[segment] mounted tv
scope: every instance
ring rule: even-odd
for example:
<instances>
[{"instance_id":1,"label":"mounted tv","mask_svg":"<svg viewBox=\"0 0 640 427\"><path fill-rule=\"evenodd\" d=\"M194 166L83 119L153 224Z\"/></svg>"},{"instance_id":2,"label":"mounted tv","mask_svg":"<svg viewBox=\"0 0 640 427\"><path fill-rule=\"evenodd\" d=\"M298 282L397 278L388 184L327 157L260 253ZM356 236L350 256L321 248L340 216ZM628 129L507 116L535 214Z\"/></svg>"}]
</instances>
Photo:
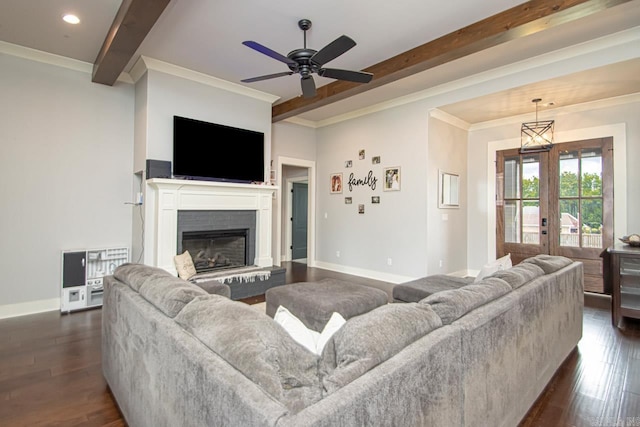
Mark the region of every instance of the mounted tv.
<instances>
[{"instance_id":1,"label":"mounted tv","mask_svg":"<svg viewBox=\"0 0 640 427\"><path fill-rule=\"evenodd\" d=\"M231 127L177 116L174 117L173 176L179 178L216 181L224 181L245 183L250 182L264 182L264 133Z\"/></svg>"}]
</instances>

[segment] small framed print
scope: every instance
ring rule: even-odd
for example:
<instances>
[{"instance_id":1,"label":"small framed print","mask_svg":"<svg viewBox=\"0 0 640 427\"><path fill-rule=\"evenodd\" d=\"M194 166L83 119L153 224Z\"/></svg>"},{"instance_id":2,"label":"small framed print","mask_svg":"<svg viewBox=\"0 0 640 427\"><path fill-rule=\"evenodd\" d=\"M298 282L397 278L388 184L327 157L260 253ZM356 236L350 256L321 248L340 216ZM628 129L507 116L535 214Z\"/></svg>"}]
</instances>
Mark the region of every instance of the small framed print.
<instances>
[{"instance_id":1,"label":"small framed print","mask_svg":"<svg viewBox=\"0 0 640 427\"><path fill-rule=\"evenodd\" d=\"M365 212L365 205L363 204L359 204L358 207L358 213L360 214L364 214Z\"/></svg>"},{"instance_id":2,"label":"small framed print","mask_svg":"<svg viewBox=\"0 0 640 427\"><path fill-rule=\"evenodd\" d=\"M342 183L343 174L341 173L334 173L330 175L330 193L333 194L341 194L342 192L342 187L343 181Z\"/></svg>"},{"instance_id":3,"label":"small framed print","mask_svg":"<svg viewBox=\"0 0 640 427\"><path fill-rule=\"evenodd\" d=\"M352 197L345 197L345 204L352 204Z\"/></svg>"},{"instance_id":4,"label":"small framed print","mask_svg":"<svg viewBox=\"0 0 640 427\"><path fill-rule=\"evenodd\" d=\"M371 199L371 203L374 204L379 204L380 202L380 196L372 196Z\"/></svg>"},{"instance_id":5,"label":"small framed print","mask_svg":"<svg viewBox=\"0 0 640 427\"><path fill-rule=\"evenodd\" d=\"M400 167L390 167L384 168L383 179L384 177L383 188L384 191L400 191L401 176Z\"/></svg>"},{"instance_id":6,"label":"small framed print","mask_svg":"<svg viewBox=\"0 0 640 427\"><path fill-rule=\"evenodd\" d=\"M345 168L351 168L353 165L352 160L349 160L345 161Z\"/></svg>"},{"instance_id":7,"label":"small framed print","mask_svg":"<svg viewBox=\"0 0 640 427\"><path fill-rule=\"evenodd\" d=\"M381 160L380 156L376 156L372 157L372 164L380 164Z\"/></svg>"},{"instance_id":8,"label":"small framed print","mask_svg":"<svg viewBox=\"0 0 640 427\"><path fill-rule=\"evenodd\" d=\"M366 150L363 149L359 150L359 158L360 160L364 160L365 158L365 151Z\"/></svg>"}]
</instances>

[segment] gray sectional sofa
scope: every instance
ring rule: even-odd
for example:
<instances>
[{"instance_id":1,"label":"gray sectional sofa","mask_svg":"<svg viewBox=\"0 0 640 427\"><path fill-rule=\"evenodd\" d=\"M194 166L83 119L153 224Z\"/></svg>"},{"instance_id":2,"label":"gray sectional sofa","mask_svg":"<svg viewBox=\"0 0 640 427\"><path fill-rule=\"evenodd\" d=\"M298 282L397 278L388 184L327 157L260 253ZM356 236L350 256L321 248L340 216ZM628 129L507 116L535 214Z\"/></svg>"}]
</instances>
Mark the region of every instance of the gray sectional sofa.
<instances>
[{"instance_id":1,"label":"gray sectional sofa","mask_svg":"<svg viewBox=\"0 0 640 427\"><path fill-rule=\"evenodd\" d=\"M271 318L249 306L203 290L150 267L128 264L106 279L103 312L103 368L105 379L130 426L515 426L522 419L565 358L574 349L582 334L583 264L557 257L539 257L529 260L530 267L504 270L480 282L433 294L418 302L388 304L348 320L329 342L319 357L299 345Z\"/></svg>"}]
</instances>

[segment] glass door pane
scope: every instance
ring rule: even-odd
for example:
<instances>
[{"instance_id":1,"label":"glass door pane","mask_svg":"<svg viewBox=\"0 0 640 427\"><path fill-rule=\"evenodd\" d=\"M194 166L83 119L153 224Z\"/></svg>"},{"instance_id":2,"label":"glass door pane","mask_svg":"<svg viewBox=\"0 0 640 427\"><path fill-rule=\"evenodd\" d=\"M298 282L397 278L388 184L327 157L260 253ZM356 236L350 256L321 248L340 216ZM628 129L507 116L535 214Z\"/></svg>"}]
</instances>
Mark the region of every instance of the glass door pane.
<instances>
[{"instance_id":1,"label":"glass door pane","mask_svg":"<svg viewBox=\"0 0 640 427\"><path fill-rule=\"evenodd\" d=\"M582 224L582 247L589 248L604 248L602 239L603 231L603 196L602 179L603 167L602 150L599 148L585 149L581 151L581 194L582 198L581 202Z\"/></svg>"},{"instance_id":2,"label":"glass door pane","mask_svg":"<svg viewBox=\"0 0 640 427\"><path fill-rule=\"evenodd\" d=\"M559 155L559 173L560 238L559 245L567 247L602 248L603 216L603 202L602 173L603 169L602 152L601 148L591 148L564 152Z\"/></svg>"},{"instance_id":3,"label":"glass door pane","mask_svg":"<svg viewBox=\"0 0 640 427\"><path fill-rule=\"evenodd\" d=\"M504 229L505 235L503 240L507 243L516 243L540 245L540 161L539 154L533 154L514 157L505 158L504 165Z\"/></svg>"}]
</instances>

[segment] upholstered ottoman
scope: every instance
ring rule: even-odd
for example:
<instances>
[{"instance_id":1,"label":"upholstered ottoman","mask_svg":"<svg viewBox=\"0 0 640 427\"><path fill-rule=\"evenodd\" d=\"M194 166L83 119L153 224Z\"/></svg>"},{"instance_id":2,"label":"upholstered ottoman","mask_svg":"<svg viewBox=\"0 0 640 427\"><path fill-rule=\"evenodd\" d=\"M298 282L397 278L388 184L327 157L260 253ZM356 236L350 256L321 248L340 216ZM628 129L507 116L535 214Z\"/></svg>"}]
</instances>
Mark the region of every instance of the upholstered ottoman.
<instances>
[{"instance_id":1,"label":"upholstered ottoman","mask_svg":"<svg viewBox=\"0 0 640 427\"><path fill-rule=\"evenodd\" d=\"M400 284L394 286L392 293L395 302L417 302L435 293L447 290L457 289L463 286L473 283L474 277L459 277L447 275L433 275Z\"/></svg>"},{"instance_id":2,"label":"upholstered ottoman","mask_svg":"<svg viewBox=\"0 0 640 427\"><path fill-rule=\"evenodd\" d=\"M335 279L324 279L317 282L303 282L271 288L265 293L266 305L266 313L273 318L280 304L298 318L310 329L321 332L333 313L338 312L346 319L363 314L387 303L387 293L379 289Z\"/></svg>"}]
</instances>

